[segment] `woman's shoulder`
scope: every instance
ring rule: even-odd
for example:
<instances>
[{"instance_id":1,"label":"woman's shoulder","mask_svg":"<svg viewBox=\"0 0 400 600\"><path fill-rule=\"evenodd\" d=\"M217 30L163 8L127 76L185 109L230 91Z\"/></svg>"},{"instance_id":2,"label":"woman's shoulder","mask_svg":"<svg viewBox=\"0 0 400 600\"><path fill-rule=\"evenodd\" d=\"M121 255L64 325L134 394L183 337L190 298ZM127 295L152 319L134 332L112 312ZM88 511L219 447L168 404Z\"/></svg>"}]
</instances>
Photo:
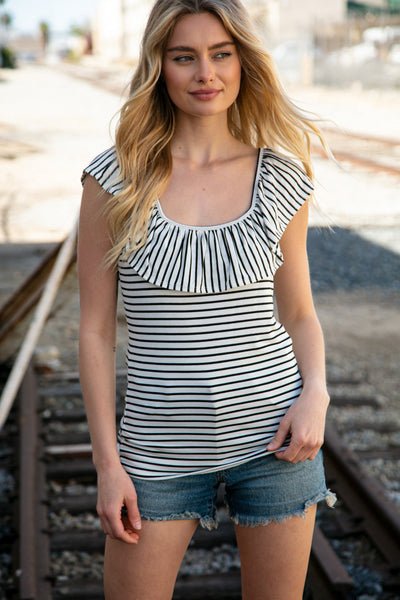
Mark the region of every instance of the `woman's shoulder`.
<instances>
[{"instance_id":1,"label":"woman's shoulder","mask_svg":"<svg viewBox=\"0 0 400 600\"><path fill-rule=\"evenodd\" d=\"M261 149L262 156L261 157L261 163L267 167L269 167L272 172L277 174L284 173L294 178L300 178L301 180L308 181L312 185L311 179L306 173L299 161L276 150L266 147Z\"/></svg>"},{"instance_id":2,"label":"woman's shoulder","mask_svg":"<svg viewBox=\"0 0 400 600\"><path fill-rule=\"evenodd\" d=\"M258 184L258 197L266 213L274 215L274 221L281 236L288 223L313 192L314 187L311 179L296 160L270 148L262 148Z\"/></svg>"},{"instance_id":3,"label":"woman's shoulder","mask_svg":"<svg viewBox=\"0 0 400 600\"><path fill-rule=\"evenodd\" d=\"M260 175L260 180L263 185L269 187L273 186L278 191L285 196L299 195L304 200L308 198L313 191L314 187L312 180L306 173L301 165L298 161L271 148L261 148Z\"/></svg>"},{"instance_id":4,"label":"woman's shoulder","mask_svg":"<svg viewBox=\"0 0 400 600\"><path fill-rule=\"evenodd\" d=\"M121 191L123 183L120 172L115 145L98 154L84 169L81 178L82 186L84 183L87 175L93 176L103 189L108 193L114 195Z\"/></svg>"}]
</instances>

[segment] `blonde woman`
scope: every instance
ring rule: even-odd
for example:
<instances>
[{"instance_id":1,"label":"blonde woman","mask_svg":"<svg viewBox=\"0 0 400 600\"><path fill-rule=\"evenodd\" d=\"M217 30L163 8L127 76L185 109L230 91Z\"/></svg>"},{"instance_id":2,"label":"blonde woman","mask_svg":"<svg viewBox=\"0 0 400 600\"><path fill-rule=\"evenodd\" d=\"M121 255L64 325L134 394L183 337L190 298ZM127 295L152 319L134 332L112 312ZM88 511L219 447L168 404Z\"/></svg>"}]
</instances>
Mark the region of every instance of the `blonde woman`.
<instances>
[{"instance_id":1,"label":"blonde woman","mask_svg":"<svg viewBox=\"0 0 400 600\"><path fill-rule=\"evenodd\" d=\"M242 569L242 591L244 600L300 600L309 557L317 502L332 497L325 484L321 453L328 396L325 383L323 338L312 301L306 250L308 200L312 190L308 135L316 128L301 116L282 91L270 60L254 33L239 0L157 0L144 33L140 62L132 82L130 97L122 109L114 147L97 156L85 170L79 237L79 273L81 298L80 371L98 478L98 512L107 537L105 556L105 595L108 600L170 600L182 558L198 524L210 529L216 526L215 496L218 485L225 482L227 508L235 524ZM129 332L127 355L128 379L124 414L117 434L115 424L115 360L117 277L120 281ZM274 316L273 293L277 301L278 317Z\"/></svg>"}]
</instances>

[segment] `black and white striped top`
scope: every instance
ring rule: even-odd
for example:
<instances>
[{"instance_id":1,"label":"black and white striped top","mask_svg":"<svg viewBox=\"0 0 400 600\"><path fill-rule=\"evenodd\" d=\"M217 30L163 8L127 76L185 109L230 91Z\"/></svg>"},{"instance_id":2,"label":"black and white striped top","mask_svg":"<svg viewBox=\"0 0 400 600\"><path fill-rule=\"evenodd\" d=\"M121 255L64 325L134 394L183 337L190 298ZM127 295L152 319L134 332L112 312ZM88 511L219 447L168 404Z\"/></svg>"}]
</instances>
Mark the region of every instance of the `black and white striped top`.
<instances>
[{"instance_id":1,"label":"black and white striped top","mask_svg":"<svg viewBox=\"0 0 400 600\"><path fill-rule=\"evenodd\" d=\"M276 432L282 417L301 392L302 382L289 335L274 316L273 297L273 276L283 261L279 241L289 221L312 192L312 183L294 161L268 149L260 149L251 207L243 216L229 223L210 227L185 226L168 220L157 202L150 217L146 244L126 258L120 259L118 268L129 333L129 345L127 351L128 380L125 408L118 435L121 461L128 473L140 478L163 479L218 470L267 454L266 446ZM115 150L111 148L97 157L85 170L83 177L93 175L107 192L115 194L121 189Z\"/></svg>"}]
</instances>

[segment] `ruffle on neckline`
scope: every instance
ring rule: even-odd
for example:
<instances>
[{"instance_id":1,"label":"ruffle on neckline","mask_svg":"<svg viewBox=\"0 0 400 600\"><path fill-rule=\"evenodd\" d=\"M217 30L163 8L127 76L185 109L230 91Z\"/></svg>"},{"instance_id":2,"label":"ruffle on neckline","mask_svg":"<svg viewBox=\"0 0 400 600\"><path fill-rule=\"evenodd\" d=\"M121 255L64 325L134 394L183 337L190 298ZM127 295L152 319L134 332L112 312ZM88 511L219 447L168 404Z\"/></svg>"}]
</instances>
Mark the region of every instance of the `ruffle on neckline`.
<instances>
[{"instance_id":1,"label":"ruffle on neckline","mask_svg":"<svg viewBox=\"0 0 400 600\"><path fill-rule=\"evenodd\" d=\"M201 229L183 228L165 220L159 215L159 211L155 208L149 227L147 243L129 257L127 262L136 273L145 280L157 286L176 291L196 293L217 293L273 277L274 272L282 262L282 256L278 246L263 233L262 219L254 209L252 215L225 227Z\"/></svg>"},{"instance_id":2,"label":"ruffle on neckline","mask_svg":"<svg viewBox=\"0 0 400 600\"><path fill-rule=\"evenodd\" d=\"M255 187L255 195L251 208L240 218L230 223L213 227L189 227L167 220L156 203L150 218L146 243L140 248L124 259L137 274L145 280L157 286L170 290L193 293L217 293L265 280L272 280L277 269L283 262L279 241L288 223L313 190L309 179L294 162L272 151L264 150Z\"/></svg>"}]
</instances>

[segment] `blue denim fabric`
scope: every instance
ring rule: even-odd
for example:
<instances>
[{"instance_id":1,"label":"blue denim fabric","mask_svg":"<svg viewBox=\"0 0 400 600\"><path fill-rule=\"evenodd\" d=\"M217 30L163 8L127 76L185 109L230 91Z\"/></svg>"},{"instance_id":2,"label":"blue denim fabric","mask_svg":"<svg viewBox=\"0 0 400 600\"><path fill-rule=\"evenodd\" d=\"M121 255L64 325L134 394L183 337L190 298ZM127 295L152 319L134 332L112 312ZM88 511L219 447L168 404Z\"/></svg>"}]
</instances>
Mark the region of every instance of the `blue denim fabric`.
<instances>
[{"instance_id":1,"label":"blue denim fabric","mask_svg":"<svg viewBox=\"0 0 400 600\"><path fill-rule=\"evenodd\" d=\"M237 524L243 526L265 525L271 522L281 522L293 516L303 517L307 508L320 501L325 499L328 505L333 506L336 496L326 488L322 454L321 450L314 460L294 464L280 460L271 454L254 459L234 467L209 473L179 477L162 480L147 480L131 477L137 493L139 510L142 518L155 521L190 519L199 519L202 527L212 529L217 528L216 498L219 484L225 483L225 500L231 519Z\"/></svg>"}]
</instances>

